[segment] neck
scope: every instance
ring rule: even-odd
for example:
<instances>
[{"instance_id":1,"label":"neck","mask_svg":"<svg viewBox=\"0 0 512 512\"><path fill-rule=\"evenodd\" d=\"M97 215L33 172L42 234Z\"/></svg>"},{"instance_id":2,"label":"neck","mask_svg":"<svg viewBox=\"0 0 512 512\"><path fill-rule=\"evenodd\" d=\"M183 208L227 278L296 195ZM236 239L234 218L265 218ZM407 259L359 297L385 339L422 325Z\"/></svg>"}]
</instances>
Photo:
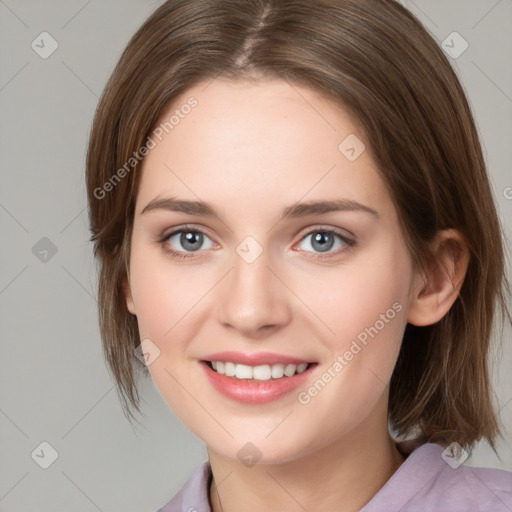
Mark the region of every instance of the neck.
<instances>
[{"instance_id":1,"label":"neck","mask_svg":"<svg viewBox=\"0 0 512 512\"><path fill-rule=\"evenodd\" d=\"M233 512L241 510L245 512L254 512L263 510L296 511L298 506L306 510L336 510L342 512L359 511L383 486L405 460L397 449L387 429L381 429L371 435L363 429L329 444L321 449L300 458L281 464L257 464L249 468L236 460L224 458L208 450L213 476L212 484L210 488L210 501L213 512Z\"/></svg>"}]
</instances>

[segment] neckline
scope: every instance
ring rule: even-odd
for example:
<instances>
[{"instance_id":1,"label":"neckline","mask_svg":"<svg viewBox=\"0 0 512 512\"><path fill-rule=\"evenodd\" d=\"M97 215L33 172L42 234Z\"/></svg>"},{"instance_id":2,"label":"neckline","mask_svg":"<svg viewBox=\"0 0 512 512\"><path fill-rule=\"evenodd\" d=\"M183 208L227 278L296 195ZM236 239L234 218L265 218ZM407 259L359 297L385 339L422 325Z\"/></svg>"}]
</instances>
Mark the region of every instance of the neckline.
<instances>
[{"instance_id":1,"label":"neckline","mask_svg":"<svg viewBox=\"0 0 512 512\"><path fill-rule=\"evenodd\" d=\"M441 459L440 452L444 449L438 444L426 442L421 439L402 441L394 441L396 448L404 457L404 461L381 488L359 512L376 512L381 509L382 503L386 503L394 510L399 510L412 498L403 492L405 486L413 489L420 488L434 476L438 470ZM212 512L212 508L210 500L210 488L214 476L208 459L197 470L199 478L195 481L195 487L187 490L189 499L197 503L198 497L203 505L208 507L205 511ZM413 481L411 486L411 478Z\"/></svg>"},{"instance_id":2,"label":"neckline","mask_svg":"<svg viewBox=\"0 0 512 512\"><path fill-rule=\"evenodd\" d=\"M400 510L424 487L437 475L443 462L441 456L443 449L442 445L421 440L413 440L404 442L395 443L398 449L406 459L395 472L366 505L359 512L377 512L382 510L383 502L391 510Z\"/></svg>"}]
</instances>

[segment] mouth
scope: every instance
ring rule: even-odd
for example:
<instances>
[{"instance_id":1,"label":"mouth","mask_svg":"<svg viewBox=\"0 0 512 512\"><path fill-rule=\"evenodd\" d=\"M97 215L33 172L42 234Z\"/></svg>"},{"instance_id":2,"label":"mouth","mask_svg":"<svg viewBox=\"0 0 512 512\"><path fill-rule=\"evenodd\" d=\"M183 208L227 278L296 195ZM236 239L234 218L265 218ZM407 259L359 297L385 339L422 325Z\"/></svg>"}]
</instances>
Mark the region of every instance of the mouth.
<instances>
[{"instance_id":1,"label":"mouth","mask_svg":"<svg viewBox=\"0 0 512 512\"><path fill-rule=\"evenodd\" d=\"M226 361L204 361L205 364L213 371L221 375L239 380L248 381L269 381L286 378L289 378L307 371L310 367L317 363L305 363L295 364L291 363L285 364L267 364L254 366Z\"/></svg>"},{"instance_id":2,"label":"mouth","mask_svg":"<svg viewBox=\"0 0 512 512\"><path fill-rule=\"evenodd\" d=\"M297 360L293 362L282 362L270 364L246 364L223 360L201 360L200 363L212 387L225 397L243 404L262 404L278 400L306 383L310 378L318 362L304 362Z\"/></svg>"}]
</instances>

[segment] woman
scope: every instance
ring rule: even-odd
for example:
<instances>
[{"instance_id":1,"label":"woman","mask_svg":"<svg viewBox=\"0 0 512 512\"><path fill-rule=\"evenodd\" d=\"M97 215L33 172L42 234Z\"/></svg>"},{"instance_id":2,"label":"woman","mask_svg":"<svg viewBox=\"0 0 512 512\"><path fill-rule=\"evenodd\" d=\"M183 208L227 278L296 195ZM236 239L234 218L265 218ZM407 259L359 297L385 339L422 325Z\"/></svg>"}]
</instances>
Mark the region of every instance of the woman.
<instances>
[{"instance_id":1,"label":"woman","mask_svg":"<svg viewBox=\"0 0 512 512\"><path fill-rule=\"evenodd\" d=\"M206 443L209 458L161 511L362 510L509 510L512 506L512 479L509 472L462 465L474 444L484 437L492 446L500 431L490 397L487 356L497 305L509 320L502 234L473 119L461 86L442 51L414 17L393 0L292 1L170 0L157 9L130 41L102 96L92 129L87 162L87 180L92 238L101 266L99 297L100 325L107 360L128 414L139 405L135 377L140 358L164 399L186 426Z\"/></svg>"}]
</instances>

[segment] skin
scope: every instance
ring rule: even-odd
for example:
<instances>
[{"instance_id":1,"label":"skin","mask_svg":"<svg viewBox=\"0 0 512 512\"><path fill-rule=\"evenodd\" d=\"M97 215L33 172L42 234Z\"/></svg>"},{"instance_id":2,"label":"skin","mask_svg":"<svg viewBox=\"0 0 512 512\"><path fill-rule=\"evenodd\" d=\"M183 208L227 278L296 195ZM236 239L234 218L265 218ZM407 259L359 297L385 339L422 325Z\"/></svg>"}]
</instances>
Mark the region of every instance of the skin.
<instances>
[{"instance_id":1,"label":"skin","mask_svg":"<svg viewBox=\"0 0 512 512\"><path fill-rule=\"evenodd\" d=\"M192 95L199 103L145 158L136 203L128 280L124 283L128 310L137 317L141 339L150 339L161 352L148 367L157 389L183 423L205 442L214 477L210 492L212 511L295 511L299 509L354 511L367 504L404 461L388 431L387 418L389 384L406 324L429 325L443 317L455 300L467 268L468 253L461 235L453 230L441 231L434 244L439 264L431 266L426 276L415 270L399 226L398 215L361 130L345 110L314 91L281 81L218 81L189 88L161 117L164 121ZM268 351L318 362L306 385L273 402L259 405L240 404L223 396L211 386L198 362L209 353L228 350L250 353ZM373 325L396 302L403 307L308 404L301 404L297 397L325 372L365 328ZM293 203L348 198L378 211L378 217L362 211L336 211L280 221L281 211ZM182 200L206 200L218 209L222 219L157 209L141 213L150 200L172 197ZM207 234L199 251L187 250L180 244L179 234L163 244L158 240L186 224ZM357 242L351 247L338 238L329 253L318 252L310 233L334 228ZM368 148L352 163L337 148L348 134L355 134ZM264 249L260 256L249 265L235 249L249 235ZM258 464L248 467L239 460L237 452L250 441L262 453ZM180 261L165 251L166 246L193 256Z\"/></svg>"}]
</instances>

